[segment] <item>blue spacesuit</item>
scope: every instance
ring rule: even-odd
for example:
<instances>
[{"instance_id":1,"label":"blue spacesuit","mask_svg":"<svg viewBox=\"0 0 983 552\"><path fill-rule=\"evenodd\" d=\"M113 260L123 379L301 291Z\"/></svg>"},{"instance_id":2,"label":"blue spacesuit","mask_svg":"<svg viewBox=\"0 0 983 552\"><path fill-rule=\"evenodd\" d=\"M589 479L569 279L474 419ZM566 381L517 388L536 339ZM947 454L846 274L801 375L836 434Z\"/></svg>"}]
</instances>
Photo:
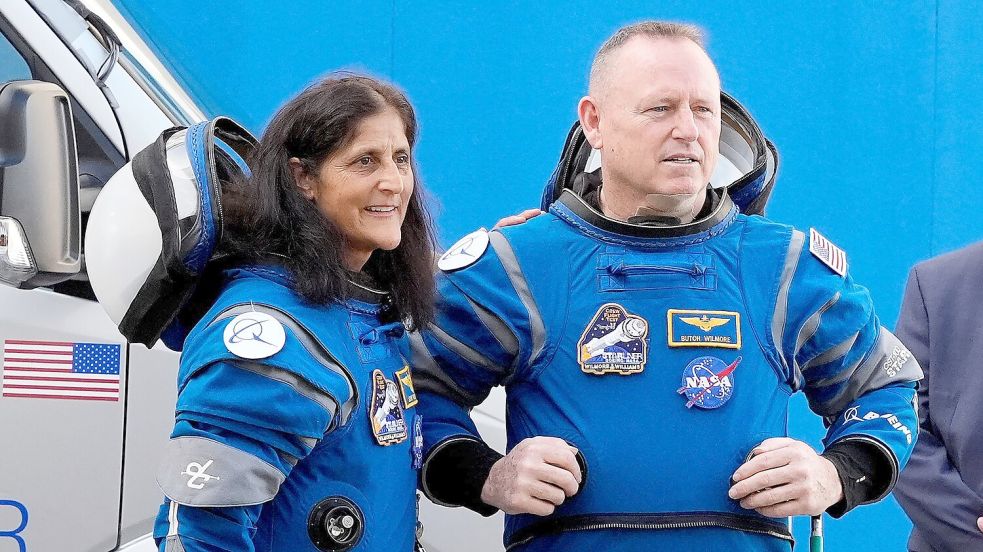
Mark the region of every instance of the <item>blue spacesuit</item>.
<instances>
[{"instance_id":1,"label":"blue spacesuit","mask_svg":"<svg viewBox=\"0 0 983 552\"><path fill-rule=\"evenodd\" d=\"M726 193L710 190L703 214L692 224L650 226L607 219L579 195L565 189L547 213L519 226L469 234L440 258L439 299L435 325L413 338L413 360L424 423L424 492L433 460L453 443L480 439L467 412L499 384L506 387L508 448L533 435L564 438L582 453L587 467L583 487L548 516L506 515L505 544L512 550L707 550L789 550L790 520L765 517L728 498L729 478L756 445L768 437L786 436L789 396L800 390L829 427L824 444L857 442L870 445L891 467L889 491L913 448L918 422L912 402L921 371L904 346L877 322L868 292L849 277L845 253L813 230L808 234L757 216L741 215Z\"/></svg>"},{"instance_id":2,"label":"blue spacesuit","mask_svg":"<svg viewBox=\"0 0 983 552\"><path fill-rule=\"evenodd\" d=\"M412 378L400 352L405 339L401 322L384 324L379 318L386 294L362 287L363 296L323 307L303 302L291 288L290 279L276 267L253 267L225 271L226 280L218 300L186 339L179 373L176 424L158 474L158 482L166 497L157 519L154 535L163 551L361 551L378 550L411 552L417 523L415 492L422 442Z\"/></svg>"}]
</instances>

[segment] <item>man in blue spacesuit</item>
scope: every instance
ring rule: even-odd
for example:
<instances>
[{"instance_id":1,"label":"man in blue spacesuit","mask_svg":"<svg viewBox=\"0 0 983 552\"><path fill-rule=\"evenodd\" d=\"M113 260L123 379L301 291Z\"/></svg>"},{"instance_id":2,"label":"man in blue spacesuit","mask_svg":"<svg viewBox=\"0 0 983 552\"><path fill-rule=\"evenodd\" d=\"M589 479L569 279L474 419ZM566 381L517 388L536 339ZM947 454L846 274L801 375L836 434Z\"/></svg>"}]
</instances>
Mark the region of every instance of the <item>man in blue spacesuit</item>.
<instances>
[{"instance_id":1,"label":"man in blue spacesuit","mask_svg":"<svg viewBox=\"0 0 983 552\"><path fill-rule=\"evenodd\" d=\"M506 512L505 545L511 550L661 550L704 549L789 550L789 515L841 514L888 495L913 446L918 426L913 401L921 370L903 345L877 322L868 293L848 275L846 254L813 229L808 233L740 213L727 192L707 186L720 153L721 97L719 78L695 27L650 21L623 28L602 46L592 66L589 92L577 109L585 137L601 157L600 178L563 191L545 214L522 225L467 235L441 257L436 322L413 338L413 359L424 424L423 490L437 503L466 506L487 515L500 508ZM507 388L508 454L503 457L483 443L467 413L498 384ZM800 389L828 426L822 454L786 436L789 396Z\"/></svg>"}]
</instances>

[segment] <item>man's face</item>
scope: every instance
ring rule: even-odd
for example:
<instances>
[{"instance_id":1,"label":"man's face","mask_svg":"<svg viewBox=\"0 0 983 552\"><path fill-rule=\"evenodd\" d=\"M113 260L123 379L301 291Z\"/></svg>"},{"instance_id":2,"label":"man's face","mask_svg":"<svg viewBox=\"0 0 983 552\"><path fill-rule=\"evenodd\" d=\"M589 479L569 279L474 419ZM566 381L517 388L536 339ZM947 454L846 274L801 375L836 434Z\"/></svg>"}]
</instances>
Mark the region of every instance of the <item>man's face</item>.
<instances>
[{"instance_id":1,"label":"man's face","mask_svg":"<svg viewBox=\"0 0 983 552\"><path fill-rule=\"evenodd\" d=\"M592 93L598 118L595 132L586 131L592 146L601 150L604 187L621 188L620 192L643 198L648 194L695 194L706 186L714 169L719 151L720 121L720 83L716 70L708 56L698 45L687 39L658 39L635 37L612 53L603 79Z\"/></svg>"}]
</instances>

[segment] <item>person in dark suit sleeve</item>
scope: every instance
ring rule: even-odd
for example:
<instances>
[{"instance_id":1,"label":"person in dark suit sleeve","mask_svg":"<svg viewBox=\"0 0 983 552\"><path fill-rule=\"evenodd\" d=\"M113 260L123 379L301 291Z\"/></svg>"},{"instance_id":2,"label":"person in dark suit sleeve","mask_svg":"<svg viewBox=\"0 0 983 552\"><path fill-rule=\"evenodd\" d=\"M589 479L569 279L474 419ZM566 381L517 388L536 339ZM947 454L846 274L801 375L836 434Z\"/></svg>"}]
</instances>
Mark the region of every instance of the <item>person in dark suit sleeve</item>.
<instances>
[{"instance_id":1,"label":"person in dark suit sleeve","mask_svg":"<svg viewBox=\"0 0 983 552\"><path fill-rule=\"evenodd\" d=\"M919 263L911 270L895 334L910 349L925 373L918 390L920 433L912 456L895 489L895 496L915 525L907 547L914 552L983 551L983 406L983 254L983 241L966 248Z\"/></svg>"}]
</instances>

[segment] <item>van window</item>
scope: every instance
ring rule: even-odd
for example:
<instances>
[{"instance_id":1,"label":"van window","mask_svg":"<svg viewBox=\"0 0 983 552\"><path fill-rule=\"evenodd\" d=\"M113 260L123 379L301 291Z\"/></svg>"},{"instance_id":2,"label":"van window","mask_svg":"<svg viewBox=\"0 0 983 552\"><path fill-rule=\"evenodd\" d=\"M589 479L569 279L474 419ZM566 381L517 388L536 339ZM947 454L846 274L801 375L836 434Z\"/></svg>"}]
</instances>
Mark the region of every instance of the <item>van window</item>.
<instances>
[{"instance_id":1,"label":"van window","mask_svg":"<svg viewBox=\"0 0 983 552\"><path fill-rule=\"evenodd\" d=\"M26 61L7 39L5 36L0 35L0 83L15 80L26 80L32 78L31 71Z\"/></svg>"},{"instance_id":2,"label":"van window","mask_svg":"<svg viewBox=\"0 0 983 552\"><path fill-rule=\"evenodd\" d=\"M88 212L98 191L126 161L110 140L75 99L69 94L75 130L80 176L83 244ZM53 83L65 88L45 62L32 50L7 21L0 17L0 83L12 80L39 80ZM50 287L57 292L94 300L94 295L84 273L76 278Z\"/></svg>"}]
</instances>

